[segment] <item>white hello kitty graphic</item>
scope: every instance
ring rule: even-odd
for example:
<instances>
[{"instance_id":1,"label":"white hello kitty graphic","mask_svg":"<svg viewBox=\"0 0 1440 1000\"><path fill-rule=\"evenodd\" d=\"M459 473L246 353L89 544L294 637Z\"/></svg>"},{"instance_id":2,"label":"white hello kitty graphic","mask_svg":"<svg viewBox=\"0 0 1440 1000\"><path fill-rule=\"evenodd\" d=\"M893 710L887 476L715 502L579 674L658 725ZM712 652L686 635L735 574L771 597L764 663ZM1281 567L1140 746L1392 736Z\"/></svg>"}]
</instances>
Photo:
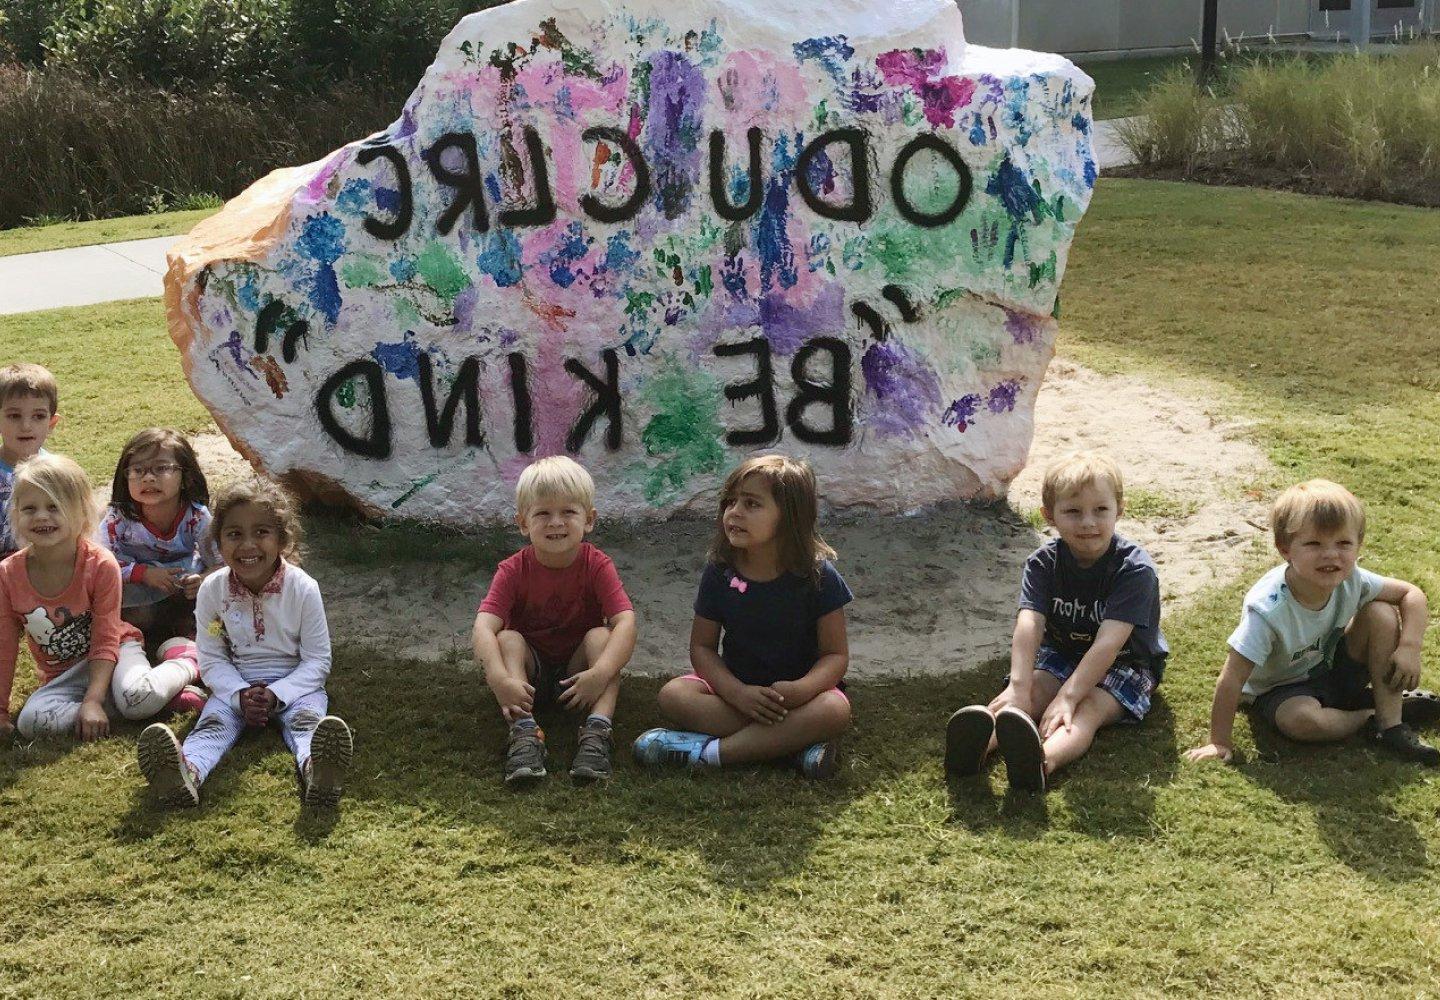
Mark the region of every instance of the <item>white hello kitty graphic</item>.
<instances>
[{"instance_id":1,"label":"white hello kitty graphic","mask_svg":"<svg viewBox=\"0 0 1440 1000\"><path fill-rule=\"evenodd\" d=\"M37 607L23 616L27 633L48 657L58 662L76 660L89 652L92 613L88 610L77 616L72 616L66 607L56 608L55 613L59 620L58 624L51 619L43 607Z\"/></svg>"}]
</instances>

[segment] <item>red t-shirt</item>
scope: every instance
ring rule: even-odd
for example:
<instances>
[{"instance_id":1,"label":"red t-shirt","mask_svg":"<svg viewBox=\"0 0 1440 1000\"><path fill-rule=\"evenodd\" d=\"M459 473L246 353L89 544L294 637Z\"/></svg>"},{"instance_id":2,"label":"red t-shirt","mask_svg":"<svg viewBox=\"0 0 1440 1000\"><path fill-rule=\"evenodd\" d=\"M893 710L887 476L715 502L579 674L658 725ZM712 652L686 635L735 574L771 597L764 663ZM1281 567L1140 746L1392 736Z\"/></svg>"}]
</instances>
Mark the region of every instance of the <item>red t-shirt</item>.
<instances>
[{"instance_id":1,"label":"red t-shirt","mask_svg":"<svg viewBox=\"0 0 1440 1000\"><path fill-rule=\"evenodd\" d=\"M500 563L479 610L500 617L504 628L519 632L545 662L555 664L567 663L587 633L622 612L633 609L611 559L592 544L583 542L575 560L562 570L543 566L529 545Z\"/></svg>"}]
</instances>

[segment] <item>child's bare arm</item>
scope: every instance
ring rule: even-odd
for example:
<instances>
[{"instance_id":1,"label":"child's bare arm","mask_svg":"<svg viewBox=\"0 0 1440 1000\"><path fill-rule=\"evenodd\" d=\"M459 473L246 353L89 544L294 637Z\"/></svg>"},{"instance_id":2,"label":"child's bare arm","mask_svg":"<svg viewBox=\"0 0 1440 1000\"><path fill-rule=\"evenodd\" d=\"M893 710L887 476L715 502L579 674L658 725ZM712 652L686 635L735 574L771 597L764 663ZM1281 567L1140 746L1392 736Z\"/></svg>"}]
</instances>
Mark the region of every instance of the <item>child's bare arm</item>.
<instances>
[{"instance_id":1,"label":"child's bare arm","mask_svg":"<svg viewBox=\"0 0 1440 1000\"><path fill-rule=\"evenodd\" d=\"M1101 623L1094 640L1071 675L1062 685L1047 707L1039 723L1040 734L1046 738L1061 727L1069 729L1079 704L1105 676L1134 630L1134 624L1106 618Z\"/></svg>"},{"instance_id":2,"label":"child's bare arm","mask_svg":"<svg viewBox=\"0 0 1440 1000\"><path fill-rule=\"evenodd\" d=\"M805 676L797 680L776 682L770 687L783 698L784 707L790 711L810 701L822 693L836 687L848 671L848 641L845 615L842 607L817 620L818 657L815 663Z\"/></svg>"},{"instance_id":3,"label":"child's bare arm","mask_svg":"<svg viewBox=\"0 0 1440 1000\"><path fill-rule=\"evenodd\" d=\"M720 698L746 717L767 724L783 721L785 714L783 700L772 688L745 684L737 679L725 665L718 652L721 630L719 623L696 615L693 619L690 641L690 662L694 672L706 681Z\"/></svg>"},{"instance_id":4,"label":"child's bare arm","mask_svg":"<svg viewBox=\"0 0 1440 1000\"><path fill-rule=\"evenodd\" d=\"M75 737L86 742L104 737L109 734L109 719L104 707L104 702L109 692L111 680L116 663L114 659L92 658L89 662L89 681L75 724Z\"/></svg>"},{"instance_id":5,"label":"child's bare arm","mask_svg":"<svg viewBox=\"0 0 1440 1000\"><path fill-rule=\"evenodd\" d=\"M472 646L476 662L482 667L487 683L493 684L493 679L506 673L497 637L504 623L497 615L482 611L477 613L472 630Z\"/></svg>"},{"instance_id":6,"label":"child's bare arm","mask_svg":"<svg viewBox=\"0 0 1440 1000\"><path fill-rule=\"evenodd\" d=\"M1421 650L1424 632L1428 623L1428 604L1425 594L1419 587L1405 581L1387 578L1375 600L1397 606L1401 620L1399 640L1391 659L1390 669L1386 679L1388 685L1395 690L1408 690L1419 685L1421 670Z\"/></svg>"},{"instance_id":7,"label":"child's bare arm","mask_svg":"<svg viewBox=\"0 0 1440 1000\"><path fill-rule=\"evenodd\" d=\"M1036 660L1045 633L1046 619L1044 615L1032 609L1025 608L1020 610L1017 616L1012 639L1009 683L988 706L992 712L998 712L1004 707L1013 705L1028 713L1031 708L1031 692Z\"/></svg>"},{"instance_id":8,"label":"child's bare arm","mask_svg":"<svg viewBox=\"0 0 1440 1000\"><path fill-rule=\"evenodd\" d=\"M609 620L611 636L601 655L589 669L594 670L612 679L620 673L629 661L633 653L638 633L638 620L633 609L618 613Z\"/></svg>"},{"instance_id":9,"label":"child's bare arm","mask_svg":"<svg viewBox=\"0 0 1440 1000\"><path fill-rule=\"evenodd\" d=\"M1231 648L1218 679L1212 704L1210 727L1210 743L1187 752L1187 759L1194 761L1217 759L1227 762L1233 758L1233 745L1232 736L1234 719L1239 707L1243 686L1254 668L1254 663Z\"/></svg>"}]
</instances>

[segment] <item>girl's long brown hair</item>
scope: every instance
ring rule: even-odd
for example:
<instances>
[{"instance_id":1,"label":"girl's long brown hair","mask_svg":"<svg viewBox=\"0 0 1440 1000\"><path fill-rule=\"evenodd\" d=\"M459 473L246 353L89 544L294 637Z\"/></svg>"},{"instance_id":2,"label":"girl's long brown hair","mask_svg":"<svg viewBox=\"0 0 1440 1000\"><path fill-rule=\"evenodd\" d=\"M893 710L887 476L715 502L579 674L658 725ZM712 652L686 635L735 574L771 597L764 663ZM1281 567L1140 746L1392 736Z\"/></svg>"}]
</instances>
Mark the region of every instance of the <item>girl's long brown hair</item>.
<instances>
[{"instance_id":1,"label":"girl's long brown hair","mask_svg":"<svg viewBox=\"0 0 1440 1000\"><path fill-rule=\"evenodd\" d=\"M837 559L836 552L818 533L818 488L816 478L808 463L777 454L749 458L728 476L721 490L715 533L709 551L709 560L734 568L737 553L725 534L723 522L725 512L737 499L741 485L747 478L756 477L767 485L780 511L777 537L779 560L782 570L808 579L818 586L821 561Z\"/></svg>"},{"instance_id":2,"label":"girl's long brown hair","mask_svg":"<svg viewBox=\"0 0 1440 1000\"><path fill-rule=\"evenodd\" d=\"M141 521L142 515L128 488L128 468L133 458L153 450L168 449L173 453L176 464L180 466L182 479L179 498L183 504L208 505L210 496L207 482L193 448L183 434L172 429L151 427L136 433L122 448L112 483L110 506L131 521Z\"/></svg>"}]
</instances>

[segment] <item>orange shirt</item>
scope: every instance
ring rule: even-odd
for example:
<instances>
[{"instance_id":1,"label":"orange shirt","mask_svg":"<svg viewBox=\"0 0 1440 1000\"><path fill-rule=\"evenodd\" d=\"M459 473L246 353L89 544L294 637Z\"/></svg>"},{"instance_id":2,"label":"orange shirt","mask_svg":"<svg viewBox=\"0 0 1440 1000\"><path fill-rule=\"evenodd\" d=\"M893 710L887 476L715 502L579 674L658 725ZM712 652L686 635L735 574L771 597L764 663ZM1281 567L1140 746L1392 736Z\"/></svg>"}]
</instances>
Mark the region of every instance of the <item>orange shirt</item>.
<instances>
[{"instance_id":1,"label":"orange shirt","mask_svg":"<svg viewBox=\"0 0 1440 1000\"><path fill-rule=\"evenodd\" d=\"M43 685L81 661L92 659L116 660L121 642L143 640L140 631L120 618L122 584L118 562L107 549L84 537L78 541L74 571L69 584L60 595L42 595L31 586L27 570L28 550L21 550L0 563L0 718L7 718L20 634L24 631Z\"/></svg>"}]
</instances>

